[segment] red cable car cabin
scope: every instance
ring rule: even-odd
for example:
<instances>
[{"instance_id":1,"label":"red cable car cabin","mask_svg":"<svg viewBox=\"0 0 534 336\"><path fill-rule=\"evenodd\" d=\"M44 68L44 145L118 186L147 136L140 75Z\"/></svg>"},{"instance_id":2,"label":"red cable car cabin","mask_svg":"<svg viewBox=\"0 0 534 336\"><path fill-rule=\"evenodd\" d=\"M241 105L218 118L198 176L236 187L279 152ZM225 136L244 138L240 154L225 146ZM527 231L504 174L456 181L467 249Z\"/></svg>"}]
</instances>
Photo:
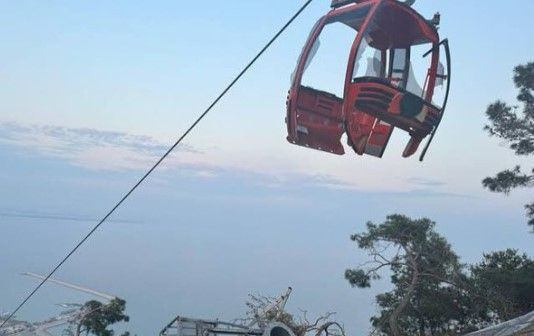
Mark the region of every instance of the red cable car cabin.
<instances>
[{"instance_id":1,"label":"red cable car cabin","mask_svg":"<svg viewBox=\"0 0 534 336\"><path fill-rule=\"evenodd\" d=\"M288 141L295 144L341 155L345 152L340 138L346 133L348 143L358 155L365 154L382 157L394 128L402 129L411 135L403 153L404 158L415 153L423 139L431 135L420 157L422 161L442 118L449 92L450 68L449 52L447 39L441 42L434 22L428 21L407 5L394 0L334 0L330 11L314 26L298 62L287 101L287 115ZM338 94L327 92L303 83L309 67L313 66L315 56L322 46L320 40L330 26L337 25L349 31L347 37L352 45L349 50L344 83ZM325 49L327 61L321 69L320 78L327 77L340 61L338 57L332 58L331 49ZM447 68L440 63L440 54L445 54ZM330 34L331 40L341 39L341 34ZM417 67L419 71L421 86L417 82L416 73ZM442 104L434 102L438 97ZM436 93L441 88L441 97Z\"/></svg>"}]
</instances>

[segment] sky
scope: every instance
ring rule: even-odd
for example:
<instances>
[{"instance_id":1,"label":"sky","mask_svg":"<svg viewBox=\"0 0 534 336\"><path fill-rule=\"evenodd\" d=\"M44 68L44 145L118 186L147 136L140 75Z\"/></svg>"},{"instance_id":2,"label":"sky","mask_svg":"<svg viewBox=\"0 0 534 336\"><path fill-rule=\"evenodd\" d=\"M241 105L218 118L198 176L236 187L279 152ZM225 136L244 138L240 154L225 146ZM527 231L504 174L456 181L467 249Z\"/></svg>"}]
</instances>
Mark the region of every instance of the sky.
<instances>
[{"instance_id":1,"label":"sky","mask_svg":"<svg viewBox=\"0 0 534 336\"><path fill-rule=\"evenodd\" d=\"M511 2L419 0L414 7L428 18L438 11L442 14L441 35L450 39L453 66L451 96L444 120L424 163L400 157L408 136L396 131L383 159L348 154L336 156L291 145L285 139L285 99L295 62L314 22L328 10L329 1L316 0L163 165L58 273L57 277L125 297L132 320L127 328L140 335L156 334L174 315L233 318L243 315L247 293L279 294L288 286L295 288L288 309L306 309L313 313L336 311L352 336L367 333L369 317L375 312L374 295L389 288L386 280L367 290L352 289L343 278L344 270L366 260L349 239L351 233L362 231L367 220L379 222L392 213L435 219L437 231L445 235L464 262L477 262L484 252L512 247L533 255L534 249L522 206L532 198L528 191L517 191L507 197L482 190L481 179L518 163L532 166L532 160L518 159L500 142L483 133L485 107L498 98L513 103L517 93L512 81L513 66L533 60L534 2L525 0ZM181 2L175 1L22 1L0 1L0 158L0 265L0 310L12 310L36 282L18 275L24 271L45 273L73 246L192 122L303 2L282 0ZM80 299L80 295L48 285L17 315L21 318L43 318L58 311L55 303Z\"/></svg>"}]
</instances>

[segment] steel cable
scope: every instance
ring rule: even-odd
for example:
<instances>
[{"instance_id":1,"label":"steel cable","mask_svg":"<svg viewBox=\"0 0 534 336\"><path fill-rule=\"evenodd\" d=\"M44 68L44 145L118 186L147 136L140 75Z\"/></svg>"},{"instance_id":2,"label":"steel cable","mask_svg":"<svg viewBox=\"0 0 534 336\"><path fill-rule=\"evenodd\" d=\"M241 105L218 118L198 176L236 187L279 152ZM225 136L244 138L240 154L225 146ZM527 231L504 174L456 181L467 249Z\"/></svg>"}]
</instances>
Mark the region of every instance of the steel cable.
<instances>
[{"instance_id":1,"label":"steel cable","mask_svg":"<svg viewBox=\"0 0 534 336\"><path fill-rule=\"evenodd\" d=\"M36 287L9 315L2 323L0 329L24 306L43 285L92 235L126 200L151 174L174 150L200 122L217 104L266 51L309 5L314 0L307 0L303 5L255 56L208 107L165 153L141 178L107 213L75 246L48 274Z\"/></svg>"}]
</instances>

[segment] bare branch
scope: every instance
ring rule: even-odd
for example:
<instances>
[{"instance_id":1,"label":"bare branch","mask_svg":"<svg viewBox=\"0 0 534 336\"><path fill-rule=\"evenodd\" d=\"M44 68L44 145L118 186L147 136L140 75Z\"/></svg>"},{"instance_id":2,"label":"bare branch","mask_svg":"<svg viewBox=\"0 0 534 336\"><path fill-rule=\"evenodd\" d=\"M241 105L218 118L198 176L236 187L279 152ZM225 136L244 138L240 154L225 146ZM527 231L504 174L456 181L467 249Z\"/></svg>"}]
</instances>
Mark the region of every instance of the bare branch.
<instances>
[{"instance_id":1,"label":"bare branch","mask_svg":"<svg viewBox=\"0 0 534 336\"><path fill-rule=\"evenodd\" d=\"M272 309L272 304L276 299L263 296L253 295L249 295L249 300L246 304L248 308L247 318L234 320L244 323L256 322L261 326L265 326L271 322L280 322L286 325L294 332L296 336L304 336L309 333L313 332L317 336L325 332L327 336L346 336L342 325L330 319L336 312L328 312L316 318L311 323L308 317L308 312L299 308L300 314L296 321L294 316L281 309ZM328 333L328 327L337 327L338 332Z\"/></svg>"}]
</instances>

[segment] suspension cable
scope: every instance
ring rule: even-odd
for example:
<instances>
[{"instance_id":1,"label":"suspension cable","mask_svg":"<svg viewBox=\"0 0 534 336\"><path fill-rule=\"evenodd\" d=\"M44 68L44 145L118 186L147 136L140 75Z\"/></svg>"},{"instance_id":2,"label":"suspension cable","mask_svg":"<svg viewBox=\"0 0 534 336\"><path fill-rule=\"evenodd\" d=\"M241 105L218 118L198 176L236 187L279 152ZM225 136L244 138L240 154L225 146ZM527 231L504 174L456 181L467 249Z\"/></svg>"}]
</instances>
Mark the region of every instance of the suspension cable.
<instances>
[{"instance_id":1,"label":"suspension cable","mask_svg":"<svg viewBox=\"0 0 534 336\"><path fill-rule=\"evenodd\" d=\"M241 78L283 33L300 15L311 3L314 0L307 0L302 6L255 56L243 69L208 107L163 155L123 196L107 213L74 247L48 274L33 290L0 325L0 329L22 308L43 285L93 234L126 200L151 174L174 150L200 122L219 102Z\"/></svg>"}]
</instances>

